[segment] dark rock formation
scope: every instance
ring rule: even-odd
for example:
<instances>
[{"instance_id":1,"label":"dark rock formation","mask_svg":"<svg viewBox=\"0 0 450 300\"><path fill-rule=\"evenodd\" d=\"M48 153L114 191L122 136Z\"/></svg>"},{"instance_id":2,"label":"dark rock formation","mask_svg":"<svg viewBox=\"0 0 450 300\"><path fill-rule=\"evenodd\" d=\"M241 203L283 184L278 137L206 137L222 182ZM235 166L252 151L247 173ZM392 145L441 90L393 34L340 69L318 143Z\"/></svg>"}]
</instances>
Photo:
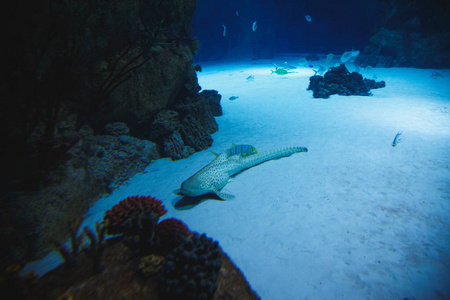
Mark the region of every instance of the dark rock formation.
<instances>
[{"instance_id":1,"label":"dark rock formation","mask_svg":"<svg viewBox=\"0 0 450 300\"><path fill-rule=\"evenodd\" d=\"M129 135L129 129L127 125L125 123L121 122L113 122L115 123L110 123L105 125L104 129L107 134L115 136L125 135Z\"/></svg>"},{"instance_id":2,"label":"dark rock formation","mask_svg":"<svg viewBox=\"0 0 450 300\"><path fill-rule=\"evenodd\" d=\"M67 233L66 224L72 219L79 217L84 213L97 197L99 193L112 190L138 172L142 172L151 161L159 158L158 147L152 142L125 135L93 135L93 130L86 126L80 129L81 140L68 151L70 158L42 178L42 188L36 192L23 192L9 193L2 200L2 204L9 209L1 210L1 219L2 225L1 238L6 241L2 250L5 257L9 257L14 261L21 261L25 258L31 259L40 257L47 252L53 239L61 240ZM121 131L127 132L127 127L121 126Z\"/></svg>"},{"instance_id":3,"label":"dark rock formation","mask_svg":"<svg viewBox=\"0 0 450 300\"><path fill-rule=\"evenodd\" d=\"M3 140L0 155L5 181L1 181L2 199L0 242L2 246L0 266L41 257L50 250L50 240L62 238L67 232L62 225L72 218L80 217L100 194L110 191L144 168L153 160L165 155L181 158L210 146L212 142L210 134L218 129L206 100L200 94L192 59L198 47L198 43L191 33L190 24L196 5L196 0L108 1L67 1L21 0L15 2L10 10L7 30L11 35L6 58L7 85L11 96L0 104L2 136ZM156 141L148 131L159 112L173 109L178 115L178 128L169 128L167 132L158 133ZM165 151L164 138L178 141L176 151Z\"/></svg>"},{"instance_id":4,"label":"dark rock formation","mask_svg":"<svg viewBox=\"0 0 450 300\"><path fill-rule=\"evenodd\" d=\"M329 96L334 94L350 96L351 95L368 96L372 95L369 89L373 89L385 87L385 82L383 81L377 82L373 80L363 78L361 74L354 72L350 73L343 63L338 67L331 67L329 71L324 74L324 76L316 75L310 77L310 83L307 90L313 90L313 98L329 98Z\"/></svg>"},{"instance_id":5,"label":"dark rock formation","mask_svg":"<svg viewBox=\"0 0 450 300\"><path fill-rule=\"evenodd\" d=\"M82 154L78 159L86 158L87 164L85 168L89 175L90 179L109 189L113 189L138 172L141 172L151 161L159 158L158 147L152 142L125 135L115 136L106 135L104 136L94 136L84 142L82 146L85 153L85 158Z\"/></svg>"},{"instance_id":6,"label":"dark rock formation","mask_svg":"<svg viewBox=\"0 0 450 300\"><path fill-rule=\"evenodd\" d=\"M165 214L166 210L160 201L150 196L135 196L124 199L105 213L103 223L97 222L94 231L86 227L78 234L82 219L75 220L70 227L70 248L63 243L54 241L55 249L61 256L63 260L62 264L38 279L32 272L20 277L21 266L17 264L11 265L0 274L0 290L10 298L36 300L47 299L114 299L118 297L126 299L242 299L255 300L259 298L251 288L243 275L219 246L218 242L197 233L191 232L183 222L175 219L159 222L159 217ZM107 233L119 236L109 239L104 239Z\"/></svg>"},{"instance_id":7,"label":"dark rock formation","mask_svg":"<svg viewBox=\"0 0 450 300\"><path fill-rule=\"evenodd\" d=\"M172 108L175 110L165 110L158 113L150 127L150 138L161 146L163 156L171 158L175 160L187 157L196 151L200 151L206 149L211 146L213 141L210 135L218 130L218 126L214 118L213 109L215 114L221 111L220 102L221 96L215 91L206 90L198 94L192 95L186 98L184 103L179 103Z\"/></svg>"},{"instance_id":8,"label":"dark rock formation","mask_svg":"<svg viewBox=\"0 0 450 300\"><path fill-rule=\"evenodd\" d=\"M203 90L200 94L201 97L203 97L207 98L207 103L209 103L210 109L211 112L214 117L222 116L222 108L220 104L221 98L221 96L217 91L213 90Z\"/></svg>"},{"instance_id":9,"label":"dark rock formation","mask_svg":"<svg viewBox=\"0 0 450 300\"><path fill-rule=\"evenodd\" d=\"M25 278L20 278L18 271L10 270L2 276L4 280L0 285L6 285L7 289L2 289L15 299L43 300L52 299L67 299L71 297L75 299L116 299L118 295L126 299L142 300L149 299L160 300L168 298L161 295L158 291L157 273L147 278L141 276L137 271L141 262L141 257L135 255L134 251L125 246L119 239L108 240L103 255L103 269L101 273L92 275L92 264L91 259L84 252L80 254L80 263L71 268L61 266L38 279L30 275ZM218 288L211 299L216 300L223 299L256 300L260 299L247 281L244 275L226 254L222 253L222 264L217 281Z\"/></svg>"},{"instance_id":10,"label":"dark rock formation","mask_svg":"<svg viewBox=\"0 0 450 300\"><path fill-rule=\"evenodd\" d=\"M378 31L370 40L371 45L367 46L365 50L356 59L355 63L361 66L383 67L402 66L425 68L446 68L450 67L450 18L448 17L450 5L447 1L436 1L418 0L414 1L394 0L382 0L387 3L385 17L381 23Z\"/></svg>"}]
</instances>

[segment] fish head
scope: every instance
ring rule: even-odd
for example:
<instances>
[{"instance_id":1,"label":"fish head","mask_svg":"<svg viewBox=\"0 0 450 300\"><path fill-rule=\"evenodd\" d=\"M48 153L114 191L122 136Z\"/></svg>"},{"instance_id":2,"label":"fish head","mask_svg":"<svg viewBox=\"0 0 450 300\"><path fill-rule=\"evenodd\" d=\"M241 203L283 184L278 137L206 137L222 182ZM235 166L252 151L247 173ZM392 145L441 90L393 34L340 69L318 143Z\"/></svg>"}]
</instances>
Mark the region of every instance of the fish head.
<instances>
[{"instance_id":1,"label":"fish head","mask_svg":"<svg viewBox=\"0 0 450 300\"><path fill-rule=\"evenodd\" d=\"M191 177L182 183L180 189L175 190L174 193L179 195L192 197L201 195L206 193L202 187L200 180L194 177L194 178Z\"/></svg>"}]
</instances>

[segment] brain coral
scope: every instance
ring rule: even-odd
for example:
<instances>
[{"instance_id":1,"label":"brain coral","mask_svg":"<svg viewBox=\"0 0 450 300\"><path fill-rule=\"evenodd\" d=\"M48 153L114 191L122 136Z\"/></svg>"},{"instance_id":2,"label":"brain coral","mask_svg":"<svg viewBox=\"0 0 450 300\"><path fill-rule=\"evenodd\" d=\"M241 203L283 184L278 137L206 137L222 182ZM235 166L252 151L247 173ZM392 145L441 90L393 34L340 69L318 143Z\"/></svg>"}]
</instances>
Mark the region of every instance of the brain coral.
<instances>
[{"instance_id":1,"label":"brain coral","mask_svg":"<svg viewBox=\"0 0 450 300\"><path fill-rule=\"evenodd\" d=\"M111 235L122 234L128 234L132 235L139 234L143 226L152 223L156 223L160 217L164 215L167 211L160 200L150 196L131 196L121 201L106 212L103 221L106 228L106 233Z\"/></svg>"}]
</instances>

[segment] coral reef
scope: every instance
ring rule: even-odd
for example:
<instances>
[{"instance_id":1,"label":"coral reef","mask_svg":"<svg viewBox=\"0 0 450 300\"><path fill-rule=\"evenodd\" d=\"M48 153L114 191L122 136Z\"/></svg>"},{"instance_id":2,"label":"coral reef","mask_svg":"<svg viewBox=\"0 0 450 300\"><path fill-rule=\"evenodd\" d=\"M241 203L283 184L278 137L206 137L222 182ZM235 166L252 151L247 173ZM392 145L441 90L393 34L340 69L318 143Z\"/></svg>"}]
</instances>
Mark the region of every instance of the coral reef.
<instances>
[{"instance_id":1,"label":"coral reef","mask_svg":"<svg viewBox=\"0 0 450 300\"><path fill-rule=\"evenodd\" d=\"M214 117L222 116L222 108L220 104L221 99L221 95L215 90L204 90L200 93L200 97L206 98L208 100L206 100L209 105L210 109L211 112Z\"/></svg>"},{"instance_id":2,"label":"coral reef","mask_svg":"<svg viewBox=\"0 0 450 300\"><path fill-rule=\"evenodd\" d=\"M334 94L350 96L351 95L368 96L372 95L369 89L375 89L385 87L385 82L383 81L377 82L373 80L363 78L361 74L354 72L350 73L343 63L339 67L331 67L329 71L324 74L324 76L316 75L310 77L310 82L307 90L313 90L313 98L329 98L329 96Z\"/></svg>"},{"instance_id":3,"label":"coral reef","mask_svg":"<svg viewBox=\"0 0 450 300\"><path fill-rule=\"evenodd\" d=\"M217 288L218 275L222 265L222 252L217 242L214 242L204 234L202 235L195 234L189 239L184 239L180 246L174 249L171 254L167 255L163 265L162 273L159 279L161 286L160 290L165 295L171 299L212 299L213 295Z\"/></svg>"},{"instance_id":4,"label":"coral reef","mask_svg":"<svg viewBox=\"0 0 450 300\"><path fill-rule=\"evenodd\" d=\"M167 211L160 200L150 196L130 196L113 206L110 210L106 211L103 221L107 234L112 235L122 234L126 236L140 235L141 241L149 241L153 236L154 228L159 218L164 215Z\"/></svg>"},{"instance_id":5,"label":"coral reef","mask_svg":"<svg viewBox=\"0 0 450 300\"><path fill-rule=\"evenodd\" d=\"M162 156L169 157L174 160L185 158L196 151L200 151L206 149L212 145L213 140L210 135L218 130L218 125L213 116L220 110L221 115L220 98L222 97L215 91L204 91L197 95L188 96L185 101L174 106L172 110L164 110L158 113L151 125L149 135L151 140L160 145L162 149ZM191 85L197 85L195 82Z\"/></svg>"},{"instance_id":6,"label":"coral reef","mask_svg":"<svg viewBox=\"0 0 450 300\"><path fill-rule=\"evenodd\" d=\"M104 126L104 130L108 135L117 136L125 135L129 135L129 131L130 131L127 125L123 122L112 122L114 123L109 123Z\"/></svg>"},{"instance_id":7,"label":"coral reef","mask_svg":"<svg viewBox=\"0 0 450 300\"><path fill-rule=\"evenodd\" d=\"M32 274L21 278L19 274L21 269L20 265L13 265L2 274L0 280L0 290L6 294L15 295L17 299L39 300L44 299L156 299L259 299L239 270L222 251L218 243L202 234L190 232L182 221L175 219L168 219L158 223L156 236L148 236L153 246L142 252L130 247L125 235L147 236L149 228L139 220L150 212L154 215L155 224L166 211L161 202L152 197L135 196L124 199L105 213L103 227L100 223L96 224L96 235L90 229L84 228L83 235L90 241L88 245L81 243L80 236L76 236L75 232L81 222L73 222L72 227L72 253L59 243L58 247L66 262L38 279ZM104 240L105 230L109 233L122 233L122 236ZM72 264L67 263L71 257L76 257ZM171 244L171 249L160 249ZM160 239L162 243L153 242Z\"/></svg>"},{"instance_id":8,"label":"coral reef","mask_svg":"<svg viewBox=\"0 0 450 300\"><path fill-rule=\"evenodd\" d=\"M141 258L141 260L139 264L139 269L143 276L148 277L153 275L158 272L162 268L164 259L164 256L154 255L155 254L151 254Z\"/></svg>"},{"instance_id":9,"label":"coral reef","mask_svg":"<svg viewBox=\"0 0 450 300\"><path fill-rule=\"evenodd\" d=\"M190 232L187 226L180 220L172 218L170 218L162 221L157 224L156 231L156 236L158 240L160 248L165 252L170 251L175 247L180 244L182 240L190 235Z\"/></svg>"},{"instance_id":10,"label":"coral reef","mask_svg":"<svg viewBox=\"0 0 450 300\"><path fill-rule=\"evenodd\" d=\"M199 45L190 28L197 0L111 1L82 1L72 0L52 2L41 0L19 0L14 3L9 14L8 30L14 38L9 41L6 62L7 84L14 100L1 102L3 142L0 152L5 180L0 182L4 195L2 202L0 240L1 245L0 266L41 258L51 250L51 240L63 240L68 231L58 224L82 215L100 194L110 192L164 153L164 140L152 141L149 129L155 116L162 110L169 110L201 100L196 74L192 58ZM204 114L191 115L195 121L190 127L201 130L200 137L211 134L217 127L208 107L197 109ZM209 138L199 139L196 133L189 141L194 147L184 142L180 131L177 139L182 147L173 156L185 157L209 145ZM180 113L180 123L186 116L185 112ZM206 101L198 104L207 106Z\"/></svg>"},{"instance_id":11,"label":"coral reef","mask_svg":"<svg viewBox=\"0 0 450 300\"><path fill-rule=\"evenodd\" d=\"M162 300L168 298L160 293L158 277L161 273L161 269L153 273L142 274L139 266L142 261L142 257L136 255L118 239L108 240L103 257L104 268L102 272L92 275L90 259L81 254L79 265L69 269L60 266L38 279L31 274L23 278L19 277L18 272L7 276L3 275L4 281L0 281L0 285L5 284L5 295L17 295L16 299L42 300L53 299L115 299L119 297L126 299L143 300L147 299ZM255 300L260 299L251 287L240 270L233 263L225 253L222 256L222 266L218 274L217 284L218 288L211 299L216 300L222 299L235 300ZM16 267L20 272L20 266Z\"/></svg>"}]
</instances>

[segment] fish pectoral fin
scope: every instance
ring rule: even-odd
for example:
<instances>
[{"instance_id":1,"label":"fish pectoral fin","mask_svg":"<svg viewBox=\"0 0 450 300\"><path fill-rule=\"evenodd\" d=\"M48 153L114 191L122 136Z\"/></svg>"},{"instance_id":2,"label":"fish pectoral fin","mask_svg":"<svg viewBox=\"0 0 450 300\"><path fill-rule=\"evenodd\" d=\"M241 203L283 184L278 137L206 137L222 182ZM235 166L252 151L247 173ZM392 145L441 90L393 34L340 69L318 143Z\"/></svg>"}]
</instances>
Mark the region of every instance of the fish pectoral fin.
<instances>
[{"instance_id":1,"label":"fish pectoral fin","mask_svg":"<svg viewBox=\"0 0 450 300\"><path fill-rule=\"evenodd\" d=\"M178 195L182 195L181 192L181 190L179 189L177 189L173 191L173 193Z\"/></svg>"},{"instance_id":2,"label":"fish pectoral fin","mask_svg":"<svg viewBox=\"0 0 450 300\"><path fill-rule=\"evenodd\" d=\"M219 197L223 200L231 200L235 198L235 196L229 194L223 193L222 193L215 188L213 187L211 190Z\"/></svg>"},{"instance_id":3,"label":"fish pectoral fin","mask_svg":"<svg viewBox=\"0 0 450 300\"><path fill-rule=\"evenodd\" d=\"M235 196L230 194L222 193L220 193L220 192L216 194L223 200L231 200L235 198Z\"/></svg>"}]
</instances>

